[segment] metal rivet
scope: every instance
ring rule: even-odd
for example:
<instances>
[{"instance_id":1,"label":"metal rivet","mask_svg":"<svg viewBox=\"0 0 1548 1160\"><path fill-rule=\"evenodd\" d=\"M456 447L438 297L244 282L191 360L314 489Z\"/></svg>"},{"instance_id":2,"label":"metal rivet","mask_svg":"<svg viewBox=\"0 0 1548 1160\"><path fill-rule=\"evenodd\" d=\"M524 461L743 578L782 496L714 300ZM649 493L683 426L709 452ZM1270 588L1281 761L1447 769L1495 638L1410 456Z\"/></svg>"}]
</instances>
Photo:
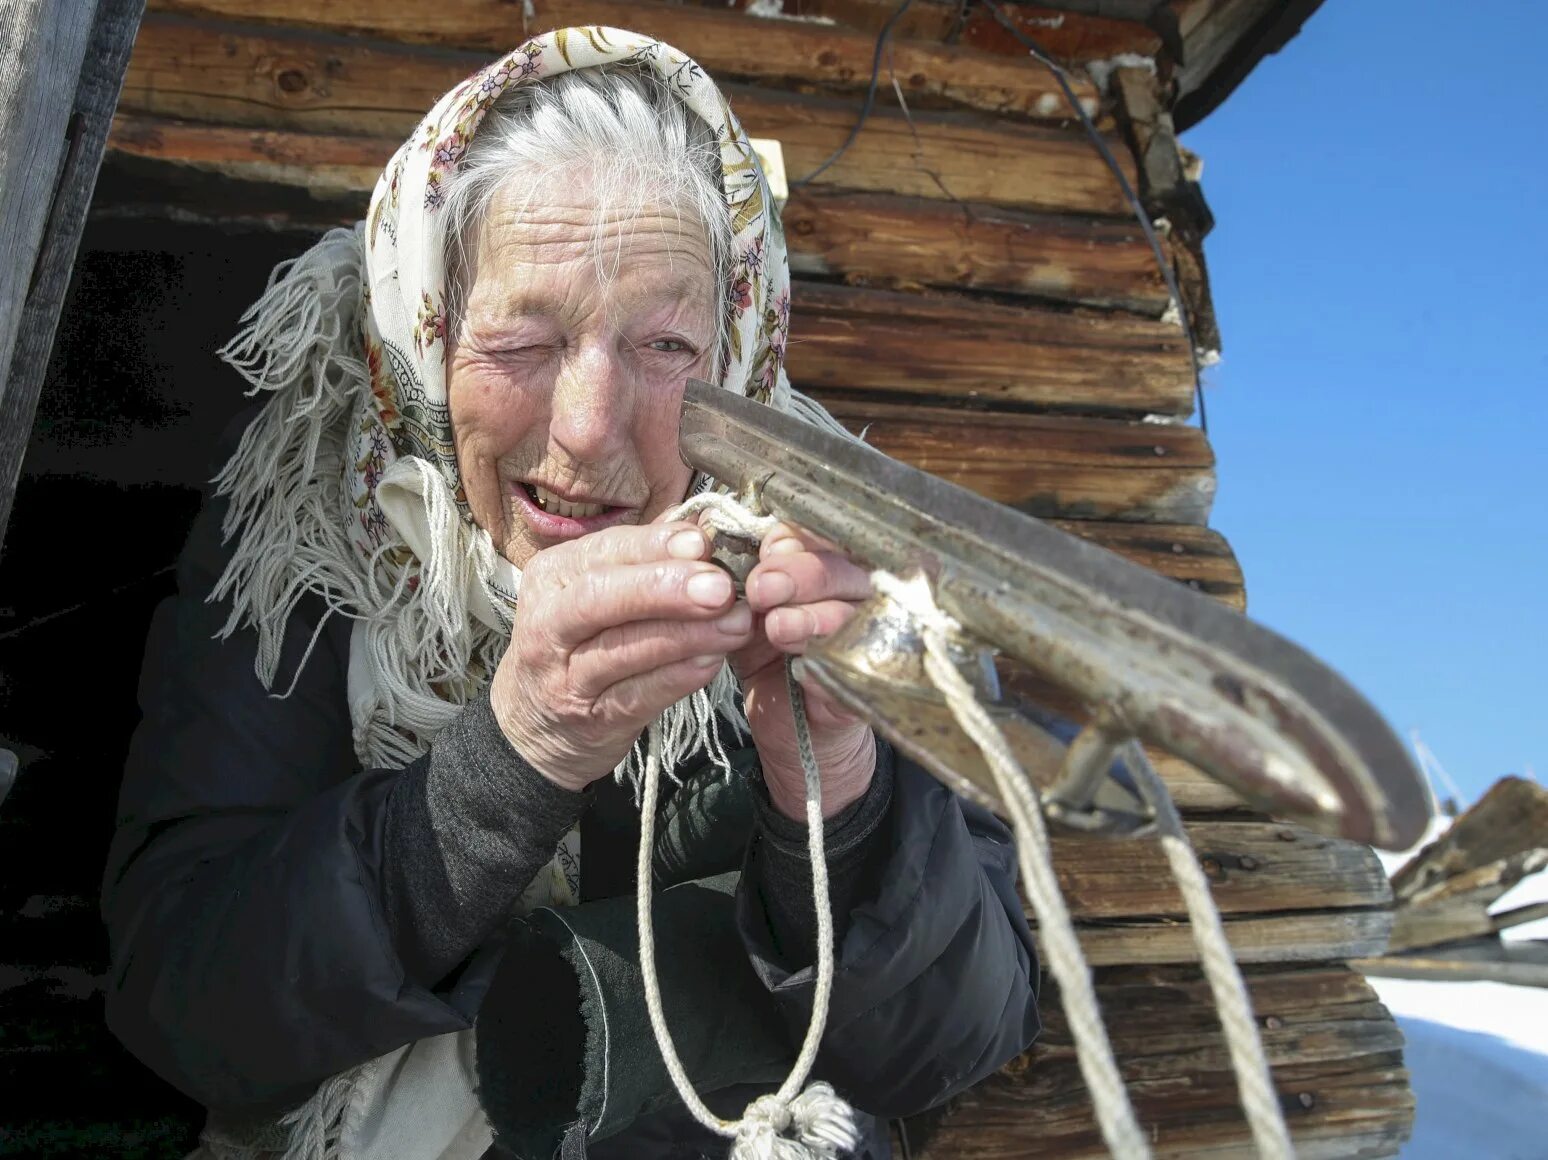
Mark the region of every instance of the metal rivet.
<instances>
[{"instance_id":1,"label":"metal rivet","mask_svg":"<svg viewBox=\"0 0 1548 1160\"><path fill-rule=\"evenodd\" d=\"M1179 555L1183 554L1186 550L1184 545L1180 543L1172 543L1171 548L1172 552Z\"/></svg>"},{"instance_id":2,"label":"metal rivet","mask_svg":"<svg viewBox=\"0 0 1548 1160\"><path fill-rule=\"evenodd\" d=\"M1264 1025L1267 1030L1278 1030L1283 1028L1284 1024L1283 1020L1279 1017L1274 1015L1269 1015L1264 1018Z\"/></svg>"},{"instance_id":3,"label":"metal rivet","mask_svg":"<svg viewBox=\"0 0 1548 1160\"><path fill-rule=\"evenodd\" d=\"M1258 863L1255 858L1245 855L1239 858L1239 865L1241 869L1251 871L1258 868Z\"/></svg>"},{"instance_id":4,"label":"metal rivet","mask_svg":"<svg viewBox=\"0 0 1548 1160\"><path fill-rule=\"evenodd\" d=\"M1282 829L1277 832L1277 836L1281 841L1292 842L1296 841L1298 837L1295 831L1287 829Z\"/></svg>"},{"instance_id":5,"label":"metal rivet","mask_svg":"<svg viewBox=\"0 0 1548 1160\"><path fill-rule=\"evenodd\" d=\"M1309 1092L1301 1092L1297 1094L1296 1099L1303 1108L1308 1109L1312 1108L1316 1102L1313 1093Z\"/></svg>"},{"instance_id":6,"label":"metal rivet","mask_svg":"<svg viewBox=\"0 0 1548 1160\"><path fill-rule=\"evenodd\" d=\"M278 74L277 84L281 91L294 94L304 91L308 86L308 80L305 72L298 69L286 69Z\"/></svg>"}]
</instances>

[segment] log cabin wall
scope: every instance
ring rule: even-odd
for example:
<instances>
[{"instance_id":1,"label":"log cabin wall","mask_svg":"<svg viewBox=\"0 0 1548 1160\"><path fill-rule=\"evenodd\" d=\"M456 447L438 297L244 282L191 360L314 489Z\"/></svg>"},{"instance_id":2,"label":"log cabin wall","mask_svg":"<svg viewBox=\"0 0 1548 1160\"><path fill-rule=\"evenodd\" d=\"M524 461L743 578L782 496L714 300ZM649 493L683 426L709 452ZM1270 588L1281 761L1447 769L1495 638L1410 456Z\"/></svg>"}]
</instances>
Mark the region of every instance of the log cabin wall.
<instances>
[{"instance_id":1,"label":"log cabin wall","mask_svg":"<svg viewBox=\"0 0 1548 1160\"><path fill-rule=\"evenodd\" d=\"M1095 541L1238 608L1246 605L1240 568L1223 538L1206 526L1216 481L1212 448L1194 425L1192 360L1155 258L1122 192L1053 80L981 5L916 0L898 22L883 58L876 106L850 148L817 181L794 190L784 213L794 279L790 378L884 451ZM318 229L359 219L383 162L443 90L533 33L581 22L628 26L675 43L722 82L750 135L779 139L792 180L809 173L840 148L858 119L878 34L896 0L788 0L779 19L754 14L780 5L593 0L332 0L151 0L131 62L94 211L101 230L175 248L178 222L211 223L242 238L232 243L262 266L294 254ZM1174 759L1161 759L1245 965L1278 1088L1302 1156L1391 1155L1408 1132L1413 1112L1397 1027L1347 960L1380 952L1391 924L1389 887L1370 850L1256 816L1226 790ZM1157 846L1059 838L1054 858L1092 963L1123 1073L1161 1156L1245 1155L1248 1139L1220 1033L1197 970L1181 904ZM1224 55L1217 21L1257 19L1269 5L1232 0L1000 7L1069 67L1073 87L1155 219L1204 357L1219 347L1201 248L1210 218L1171 123L1187 36ZM1031 1051L954 1105L912 1123L914 1157L1098 1156L1103 1153L1052 984L1045 985L1046 1033ZM201 268L216 301L200 304L235 319L261 285L220 285L217 270ZM1081 8L1152 15L1147 21L1081 14ZM165 1124L188 1112L168 1097Z\"/></svg>"}]
</instances>

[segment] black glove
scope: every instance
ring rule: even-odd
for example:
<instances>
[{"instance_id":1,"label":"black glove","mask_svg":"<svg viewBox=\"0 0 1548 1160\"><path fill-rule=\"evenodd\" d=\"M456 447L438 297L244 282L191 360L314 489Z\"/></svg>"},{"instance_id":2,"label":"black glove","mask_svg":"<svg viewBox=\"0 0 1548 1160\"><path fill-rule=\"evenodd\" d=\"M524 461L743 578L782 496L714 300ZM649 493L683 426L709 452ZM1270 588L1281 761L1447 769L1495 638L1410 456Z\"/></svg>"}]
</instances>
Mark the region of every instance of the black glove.
<instances>
[{"instance_id":1,"label":"black glove","mask_svg":"<svg viewBox=\"0 0 1548 1160\"><path fill-rule=\"evenodd\" d=\"M640 971L634 898L620 897L559 909L542 909L513 924L505 956L481 1008L476 1025L478 1090L500 1151L532 1160L549 1160L574 1124L570 1139L600 1140L621 1130L639 1116L679 1102L650 1027ZM656 964L663 1007L679 1056L697 1091L706 1093L737 1084L775 1085L785 1078L795 1054L771 1000L752 969L735 923L737 873L675 885L653 898Z\"/></svg>"}]
</instances>

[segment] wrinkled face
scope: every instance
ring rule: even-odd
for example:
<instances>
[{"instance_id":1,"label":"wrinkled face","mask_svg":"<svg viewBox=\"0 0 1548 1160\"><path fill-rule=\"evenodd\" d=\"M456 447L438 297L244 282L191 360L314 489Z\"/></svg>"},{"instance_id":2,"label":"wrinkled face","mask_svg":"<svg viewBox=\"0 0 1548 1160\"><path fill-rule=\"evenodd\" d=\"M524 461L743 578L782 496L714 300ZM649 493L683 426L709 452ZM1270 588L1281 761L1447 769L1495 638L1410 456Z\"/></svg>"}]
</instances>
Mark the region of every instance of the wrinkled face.
<instances>
[{"instance_id":1,"label":"wrinkled face","mask_svg":"<svg viewBox=\"0 0 1548 1160\"><path fill-rule=\"evenodd\" d=\"M712 369L717 295L708 239L696 221L668 207L649 206L620 220L600 221L585 178L547 183L535 197L518 187L499 194L469 247L469 279L461 327L448 350L447 385L457 457L473 517L517 568L542 549L617 523L648 523L684 497L692 473L678 454L678 428L682 391L688 377L709 378Z\"/></svg>"}]
</instances>

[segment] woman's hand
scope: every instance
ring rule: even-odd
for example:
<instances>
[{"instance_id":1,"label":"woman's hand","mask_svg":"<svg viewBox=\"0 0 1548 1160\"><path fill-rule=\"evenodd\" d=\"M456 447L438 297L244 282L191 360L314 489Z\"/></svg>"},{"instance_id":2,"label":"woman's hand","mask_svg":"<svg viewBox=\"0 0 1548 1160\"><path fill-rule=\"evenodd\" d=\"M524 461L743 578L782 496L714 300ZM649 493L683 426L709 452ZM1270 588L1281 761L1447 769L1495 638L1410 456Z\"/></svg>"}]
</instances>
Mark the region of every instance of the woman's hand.
<instances>
[{"instance_id":1,"label":"woman's hand","mask_svg":"<svg viewBox=\"0 0 1548 1160\"><path fill-rule=\"evenodd\" d=\"M872 594L868 573L824 541L787 525L780 525L762 543L759 562L748 575L746 587L752 611L762 614L761 631L730 659L743 688L746 712L773 806L786 816L800 821L805 819L804 773L799 758L784 669L785 655L803 653L810 637L832 633L853 615L859 603ZM822 779L822 811L825 818L836 814L866 793L875 770L875 743L871 729L817 686L802 683L811 738Z\"/></svg>"},{"instance_id":2,"label":"woman's hand","mask_svg":"<svg viewBox=\"0 0 1548 1160\"><path fill-rule=\"evenodd\" d=\"M524 569L511 640L491 683L490 702L504 734L529 763L553 783L576 792L612 771L644 729L673 703L707 685L732 651L745 647L752 638L753 618L745 602L734 604L730 576L707 560L707 538L694 524L680 523L610 528L539 552Z\"/></svg>"}]
</instances>

